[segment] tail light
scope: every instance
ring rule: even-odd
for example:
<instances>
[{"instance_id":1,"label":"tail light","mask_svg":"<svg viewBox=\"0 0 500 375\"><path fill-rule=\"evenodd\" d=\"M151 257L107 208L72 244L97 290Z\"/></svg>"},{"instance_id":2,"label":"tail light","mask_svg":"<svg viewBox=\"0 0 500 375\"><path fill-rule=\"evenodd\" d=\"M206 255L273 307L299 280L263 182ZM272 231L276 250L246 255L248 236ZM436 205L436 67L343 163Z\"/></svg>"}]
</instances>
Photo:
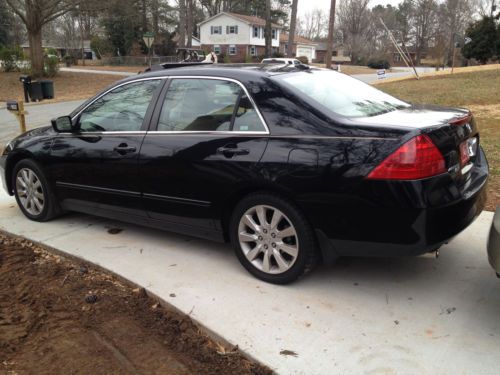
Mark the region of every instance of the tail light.
<instances>
[{"instance_id":1,"label":"tail light","mask_svg":"<svg viewBox=\"0 0 500 375\"><path fill-rule=\"evenodd\" d=\"M444 157L427 135L419 135L404 144L389 156L370 173L366 178L370 179L397 180L411 180L420 179L437 175L446 172Z\"/></svg>"}]
</instances>

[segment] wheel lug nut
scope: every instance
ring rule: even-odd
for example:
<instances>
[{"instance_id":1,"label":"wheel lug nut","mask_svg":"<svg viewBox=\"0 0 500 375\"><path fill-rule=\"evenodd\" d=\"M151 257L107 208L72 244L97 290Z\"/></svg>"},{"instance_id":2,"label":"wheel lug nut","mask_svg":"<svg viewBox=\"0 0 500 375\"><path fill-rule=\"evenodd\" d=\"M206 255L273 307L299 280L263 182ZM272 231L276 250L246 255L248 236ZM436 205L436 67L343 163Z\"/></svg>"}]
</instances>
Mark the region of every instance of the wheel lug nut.
<instances>
[{"instance_id":1,"label":"wheel lug nut","mask_svg":"<svg viewBox=\"0 0 500 375\"><path fill-rule=\"evenodd\" d=\"M274 243L272 243L272 247L275 248L276 246L276 244Z\"/></svg>"},{"instance_id":2,"label":"wheel lug nut","mask_svg":"<svg viewBox=\"0 0 500 375\"><path fill-rule=\"evenodd\" d=\"M263 239L262 235L261 237L260 235L258 238L259 241L262 241Z\"/></svg>"},{"instance_id":3,"label":"wheel lug nut","mask_svg":"<svg viewBox=\"0 0 500 375\"><path fill-rule=\"evenodd\" d=\"M271 235L272 238L275 238L276 236L275 232L274 234L273 232Z\"/></svg>"},{"instance_id":4,"label":"wheel lug nut","mask_svg":"<svg viewBox=\"0 0 500 375\"><path fill-rule=\"evenodd\" d=\"M267 233L267 229L263 229L263 233Z\"/></svg>"}]
</instances>

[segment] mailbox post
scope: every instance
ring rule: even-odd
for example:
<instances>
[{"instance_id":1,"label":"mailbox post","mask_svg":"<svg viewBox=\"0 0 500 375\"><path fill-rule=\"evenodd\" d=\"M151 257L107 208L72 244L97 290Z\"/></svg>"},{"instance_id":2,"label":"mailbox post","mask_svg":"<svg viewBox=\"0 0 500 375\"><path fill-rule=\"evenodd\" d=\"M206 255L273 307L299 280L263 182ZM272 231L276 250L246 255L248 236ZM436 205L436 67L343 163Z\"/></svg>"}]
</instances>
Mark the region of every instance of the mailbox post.
<instances>
[{"instance_id":1,"label":"mailbox post","mask_svg":"<svg viewBox=\"0 0 500 375\"><path fill-rule=\"evenodd\" d=\"M7 110L13 114L15 115L18 120L20 127L21 133L22 133L26 132L26 128L25 115L29 114L24 109L24 104L22 100L18 100L20 101L7 101Z\"/></svg>"}]
</instances>

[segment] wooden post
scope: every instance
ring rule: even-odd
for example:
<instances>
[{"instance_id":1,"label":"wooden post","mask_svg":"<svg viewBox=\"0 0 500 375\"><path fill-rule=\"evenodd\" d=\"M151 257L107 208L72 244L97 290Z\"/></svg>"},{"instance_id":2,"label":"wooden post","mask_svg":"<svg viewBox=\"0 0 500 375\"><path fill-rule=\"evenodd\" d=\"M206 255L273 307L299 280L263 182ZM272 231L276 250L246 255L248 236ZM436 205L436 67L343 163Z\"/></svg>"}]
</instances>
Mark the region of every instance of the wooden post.
<instances>
[{"instance_id":1,"label":"wooden post","mask_svg":"<svg viewBox=\"0 0 500 375\"><path fill-rule=\"evenodd\" d=\"M21 100L20 99L18 103L19 107L19 111L17 116L20 125L21 133L25 133L26 132L26 128L25 115L26 114L24 110L24 102Z\"/></svg>"}]
</instances>

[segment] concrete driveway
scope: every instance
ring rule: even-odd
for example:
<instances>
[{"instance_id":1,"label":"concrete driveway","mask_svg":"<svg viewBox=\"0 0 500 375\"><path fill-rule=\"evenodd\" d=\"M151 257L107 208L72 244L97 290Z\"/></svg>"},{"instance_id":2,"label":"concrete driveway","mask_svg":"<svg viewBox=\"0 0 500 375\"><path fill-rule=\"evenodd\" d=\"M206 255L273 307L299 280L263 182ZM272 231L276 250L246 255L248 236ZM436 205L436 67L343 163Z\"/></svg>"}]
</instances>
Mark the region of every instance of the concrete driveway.
<instances>
[{"instance_id":1,"label":"concrete driveway","mask_svg":"<svg viewBox=\"0 0 500 375\"><path fill-rule=\"evenodd\" d=\"M216 334L239 346L241 350L282 374L461 374L497 374L500 355L500 283L487 263L485 246L486 236L493 214L485 211L474 224L443 248L438 259L431 255L412 258L374 259L361 258L342 259L332 267L318 269L311 275L289 286L277 286L263 283L253 278L241 267L228 246L140 227L72 213L48 223L36 223L23 218L13 199L2 192L0 196L0 229L29 238L104 267L148 289ZM120 228L124 231L114 235L108 233L109 228Z\"/></svg>"},{"instance_id":2,"label":"concrete driveway","mask_svg":"<svg viewBox=\"0 0 500 375\"><path fill-rule=\"evenodd\" d=\"M29 113L26 117L26 122L28 130L43 126L50 125L50 120L58 116L67 115L80 105L85 100L75 100L73 101L60 102L45 104L31 104L25 105L25 110ZM16 136L20 134L20 130L18 122L15 116L4 107L0 106L0 149L2 149L5 143L6 143Z\"/></svg>"}]
</instances>

